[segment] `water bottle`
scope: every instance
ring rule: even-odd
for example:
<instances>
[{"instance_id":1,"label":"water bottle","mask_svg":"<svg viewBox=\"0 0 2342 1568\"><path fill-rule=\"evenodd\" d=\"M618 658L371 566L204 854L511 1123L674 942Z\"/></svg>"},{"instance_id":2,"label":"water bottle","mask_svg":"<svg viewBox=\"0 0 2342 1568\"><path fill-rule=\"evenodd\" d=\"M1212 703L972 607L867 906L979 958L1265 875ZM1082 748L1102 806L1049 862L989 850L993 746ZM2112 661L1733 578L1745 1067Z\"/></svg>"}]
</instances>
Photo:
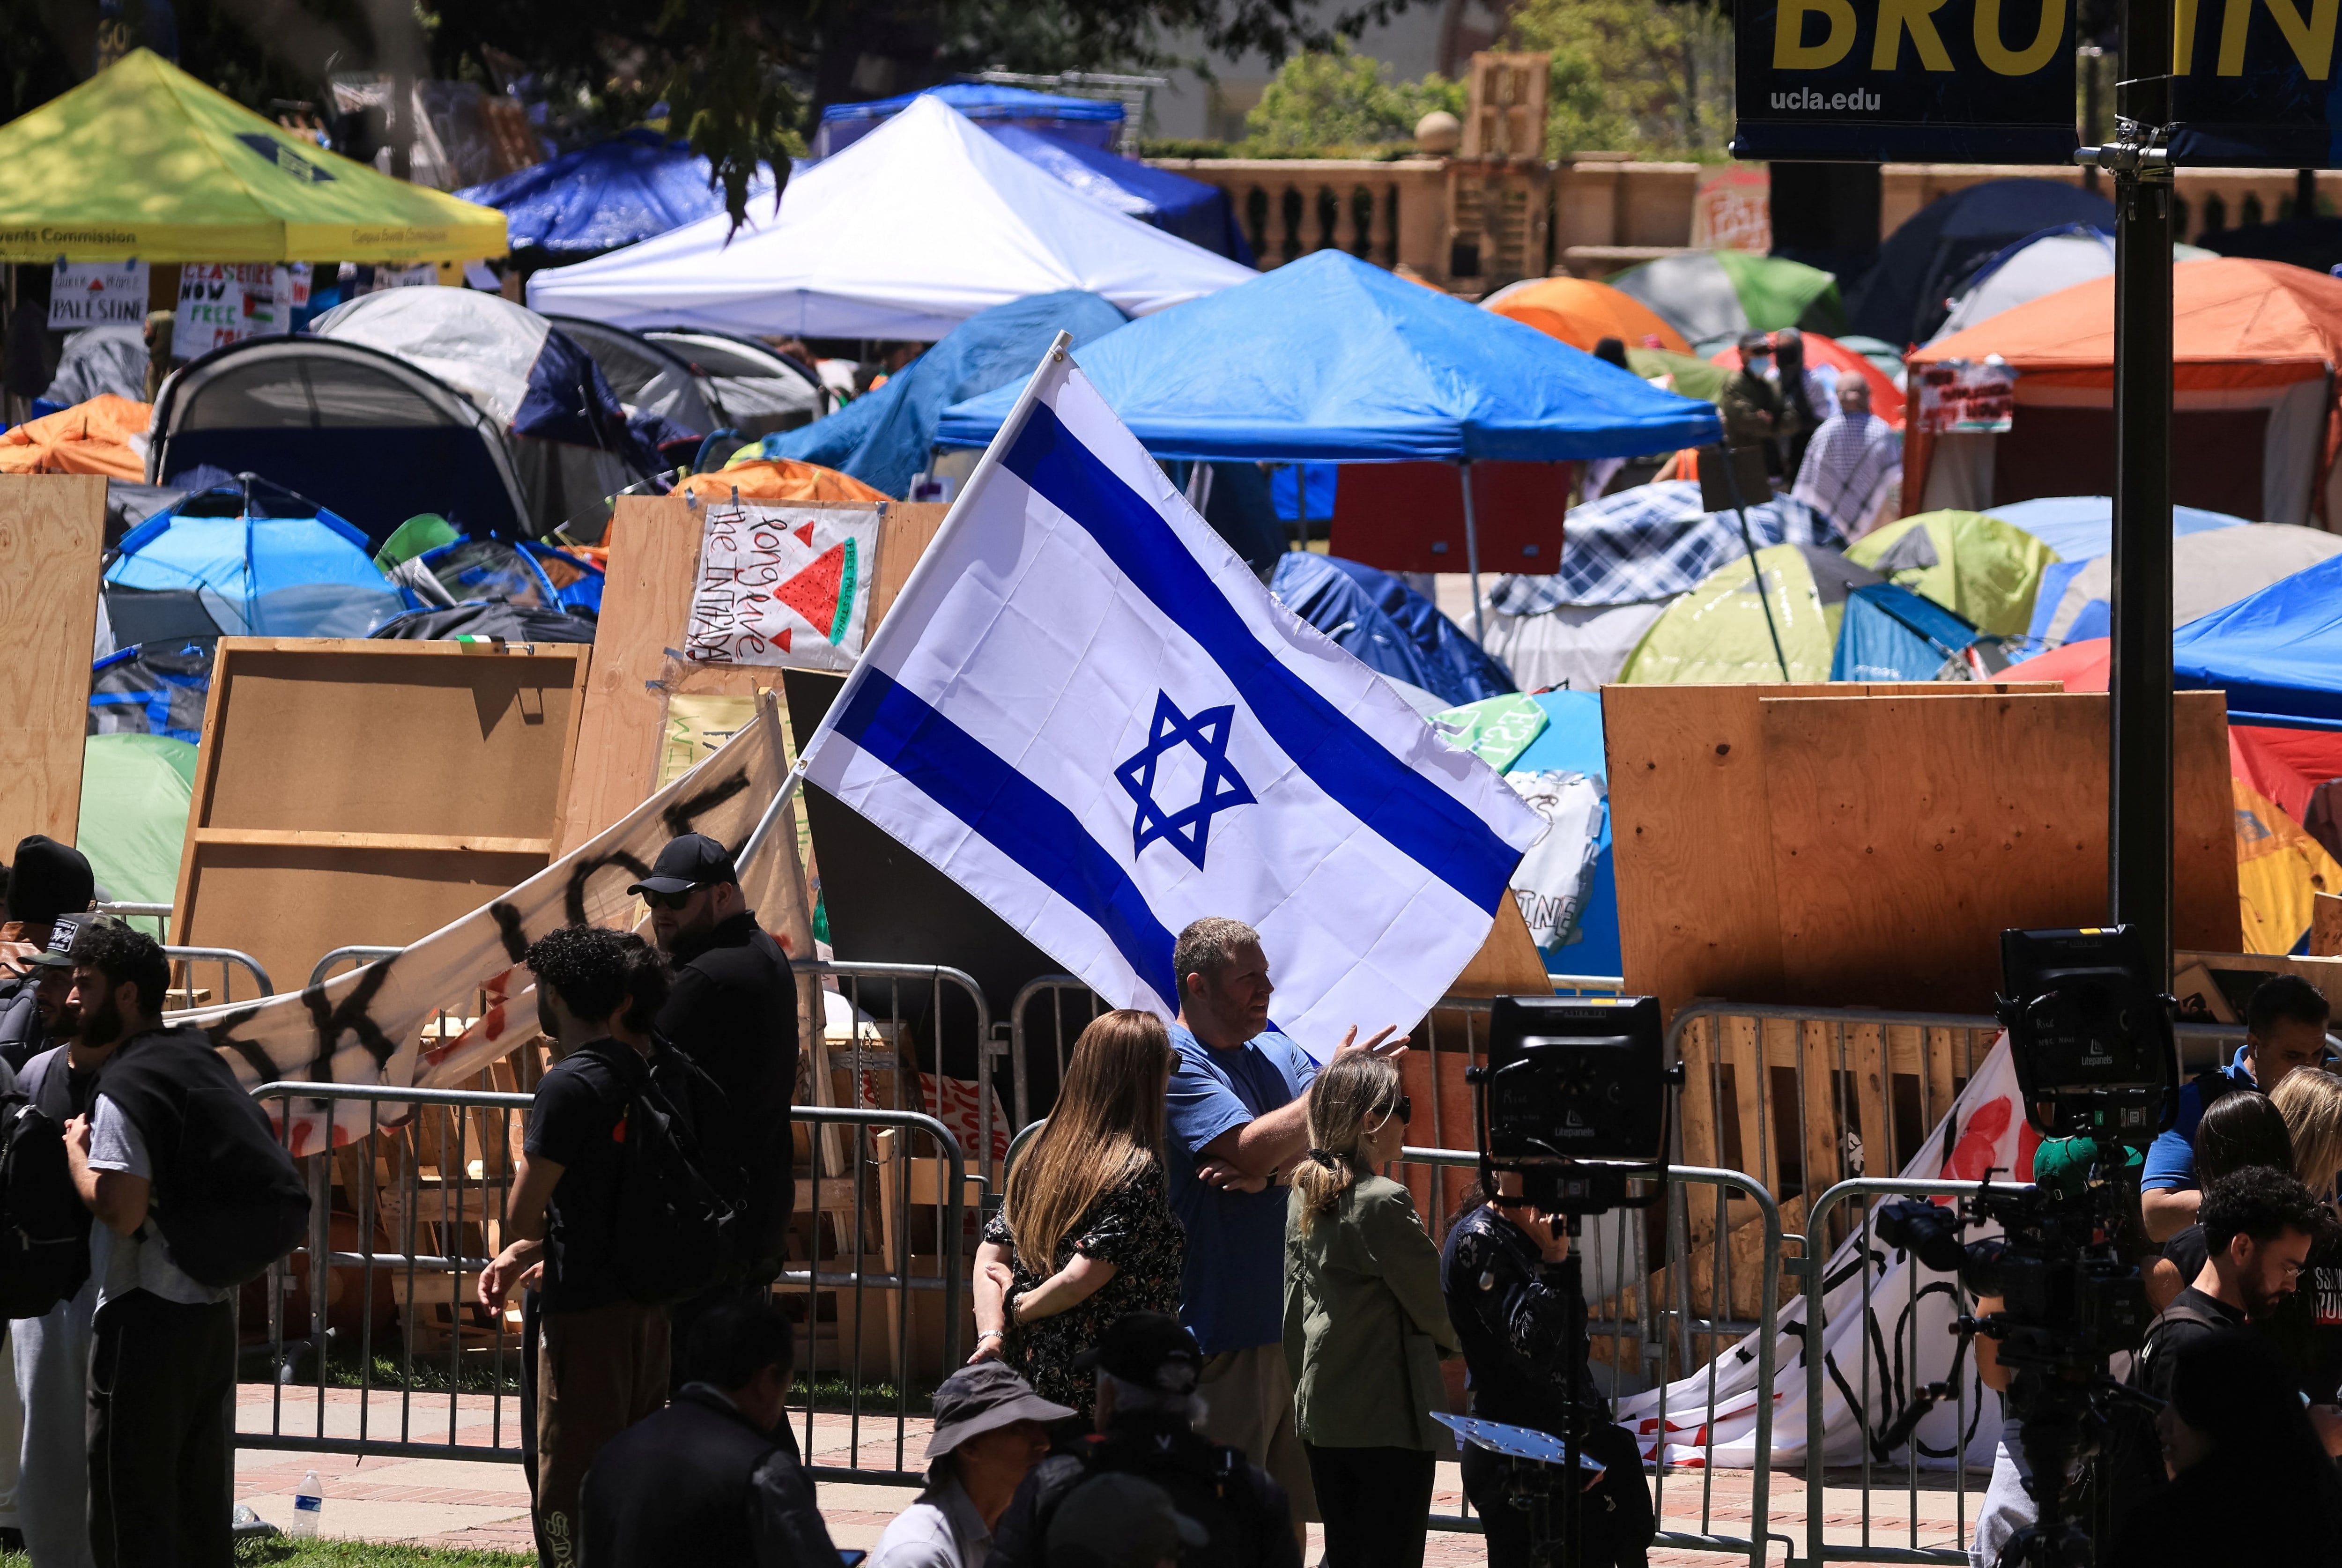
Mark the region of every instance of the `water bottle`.
<instances>
[{"instance_id":1,"label":"water bottle","mask_svg":"<svg viewBox=\"0 0 2342 1568\"><path fill-rule=\"evenodd\" d=\"M305 1474L294 1502L295 1512L288 1533L295 1538L315 1538L319 1533L323 1505L322 1484L316 1473L313 1470Z\"/></svg>"}]
</instances>

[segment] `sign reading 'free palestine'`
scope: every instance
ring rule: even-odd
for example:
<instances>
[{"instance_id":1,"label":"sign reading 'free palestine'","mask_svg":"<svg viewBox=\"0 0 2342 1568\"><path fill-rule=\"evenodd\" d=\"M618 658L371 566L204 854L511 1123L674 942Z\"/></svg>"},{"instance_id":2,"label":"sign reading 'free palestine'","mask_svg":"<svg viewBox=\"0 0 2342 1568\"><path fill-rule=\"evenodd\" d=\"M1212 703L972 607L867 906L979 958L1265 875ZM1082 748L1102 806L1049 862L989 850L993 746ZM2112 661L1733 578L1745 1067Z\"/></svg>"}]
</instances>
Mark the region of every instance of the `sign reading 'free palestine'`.
<instances>
[{"instance_id":1,"label":"sign reading 'free palestine'","mask_svg":"<svg viewBox=\"0 0 2342 1568\"><path fill-rule=\"evenodd\" d=\"M1737 31L1736 155L1742 158L1827 161L1931 161L2070 165L2077 138L2072 0L1741 0ZM2338 0L2307 0L2331 7Z\"/></svg>"}]
</instances>

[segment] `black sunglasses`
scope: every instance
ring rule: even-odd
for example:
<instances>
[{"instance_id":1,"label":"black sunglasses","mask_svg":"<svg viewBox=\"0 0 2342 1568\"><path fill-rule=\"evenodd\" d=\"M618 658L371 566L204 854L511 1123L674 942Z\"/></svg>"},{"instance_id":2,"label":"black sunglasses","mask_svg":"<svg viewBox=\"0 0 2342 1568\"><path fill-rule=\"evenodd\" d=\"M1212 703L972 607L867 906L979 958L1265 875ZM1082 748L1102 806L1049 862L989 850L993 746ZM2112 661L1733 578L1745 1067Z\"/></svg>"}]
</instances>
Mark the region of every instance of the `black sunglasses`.
<instances>
[{"instance_id":1,"label":"black sunglasses","mask_svg":"<svg viewBox=\"0 0 2342 1568\"><path fill-rule=\"evenodd\" d=\"M1411 1123L1411 1097L1403 1094L1396 1098L1395 1103L1379 1108L1379 1114L1386 1117L1394 1115L1404 1125Z\"/></svg>"},{"instance_id":2,"label":"black sunglasses","mask_svg":"<svg viewBox=\"0 0 2342 1568\"><path fill-rule=\"evenodd\" d=\"M696 886L673 894L662 893L646 888L639 894L650 907L679 912L687 906L699 889Z\"/></svg>"}]
</instances>

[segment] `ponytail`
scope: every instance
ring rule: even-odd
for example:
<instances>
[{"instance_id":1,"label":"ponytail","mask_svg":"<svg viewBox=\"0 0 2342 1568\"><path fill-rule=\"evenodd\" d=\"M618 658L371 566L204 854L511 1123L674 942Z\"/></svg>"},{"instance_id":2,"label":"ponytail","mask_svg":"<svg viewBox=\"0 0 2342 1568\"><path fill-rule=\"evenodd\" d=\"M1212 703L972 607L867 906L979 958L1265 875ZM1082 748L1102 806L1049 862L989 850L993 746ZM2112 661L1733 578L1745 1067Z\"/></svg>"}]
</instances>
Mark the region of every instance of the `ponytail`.
<instances>
[{"instance_id":1,"label":"ponytail","mask_svg":"<svg viewBox=\"0 0 2342 1568\"><path fill-rule=\"evenodd\" d=\"M1344 1193L1357 1183L1361 1168L1360 1147L1377 1112L1389 1115L1398 1096L1400 1074L1396 1063L1359 1052L1340 1056L1318 1074L1311 1085L1307 1101L1307 1124L1312 1146L1293 1174L1293 1184L1302 1198L1302 1224L1306 1230L1337 1206Z\"/></svg>"}]
</instances>

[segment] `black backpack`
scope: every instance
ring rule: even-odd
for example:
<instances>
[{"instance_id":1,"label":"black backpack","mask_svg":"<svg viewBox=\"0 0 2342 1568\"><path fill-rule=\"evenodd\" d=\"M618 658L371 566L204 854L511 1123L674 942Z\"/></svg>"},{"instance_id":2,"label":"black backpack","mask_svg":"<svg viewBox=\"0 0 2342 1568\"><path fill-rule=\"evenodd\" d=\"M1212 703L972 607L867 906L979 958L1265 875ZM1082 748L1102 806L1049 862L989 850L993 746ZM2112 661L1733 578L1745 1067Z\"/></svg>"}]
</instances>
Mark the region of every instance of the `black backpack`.
<instances>
[{"instance_id":1,"label":"black backpack","mask_svg":"<svg viewBox=\"0 0 2342 1568\"><path fill-rule=\"evenodd\" d=\"M88 1274L91 1215L73 1186L61 1126L23 1092L0 1093L0 1318L36 1318L78 1292Z\"/></svg>"},{"instance_id":2,"label":"black backpack","mask_svg":"<svg viewBox=\"0 0 2342 1568\"><path fill-rule=\"evenodd\" d=\"M724 1119L724 1095L712 1080L680 1052L664 1048L654 1062L628 1074L628 1101L617 1183L613 1255L618 1279L631 1300L667 1305L699 1295L726 1278L736 1263L745 1182ZM613 1061L633 1057L632 1051L611 1052Z\"/></svg>"},{"instance_id":3,"label":"black backpack","mask_svg":"<svg viewBox=\"0 0 2342 1568\"><path fill-rule=\"evenodd\" d=\"M140 1036L121 1046L103 1070L98 1093L115 1101L139 1128L154 1167L150 1222L159 1229L177 1266L199 1284L228 1289L250 1282L304 1242L312 1209L307 1186L265 1112L201 1031L180 1028Z\"/></svg>"}]
</instances>

